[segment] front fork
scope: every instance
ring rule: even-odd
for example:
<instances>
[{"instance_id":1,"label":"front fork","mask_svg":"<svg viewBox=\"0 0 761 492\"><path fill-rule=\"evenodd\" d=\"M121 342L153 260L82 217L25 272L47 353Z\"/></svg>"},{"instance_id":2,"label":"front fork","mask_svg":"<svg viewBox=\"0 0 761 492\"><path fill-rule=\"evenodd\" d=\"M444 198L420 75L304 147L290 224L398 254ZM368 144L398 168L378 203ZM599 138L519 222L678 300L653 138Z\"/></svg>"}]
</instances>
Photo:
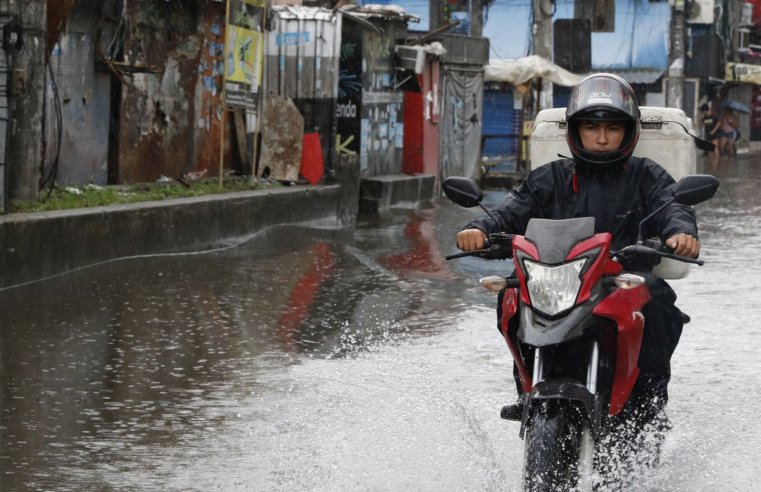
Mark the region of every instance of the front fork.
<instances>
[{"instance_id":1,"label":"front fork","mask_svg":"<svg viewBox=\"0 0 761 492\"><path fill-rule=\"evenodd\" d=\"M593 491L593 479L595 447L595 441L589 419L582 419L582 425L580 434L578 462L578 490L584 492ZM586 387L591 395L596 395L597 391L598 375L600 352L600 341L593 338L587 371ZM532 390L543 380L544 366L544 349L539 347L535 349L532 379ZM524 427L527 419L530 395L527 394L524 409ZM590 415L591 420L595 418ZM520 432L523 433L523 427Z\"/></svg>"},{"instance_id":2,"label":"front fork","mask_svg":"<svg viewBox=\"0 0 761 492\"><path fill-rule=\"evenodd\" d=\"M531 402L534 397L544 399L562 399L580 402L587 412L589 419L583 419L583 425L590 440L599 435L601 421L599 396L597 393L600 356L600 341L596 338L591 341L590 352L588 362L586 381L586 387L579 384L555 383L551 381L538 388L536 387L544 382L545 354L545 348L541 347L535 348L532 372L531 391L523 394L524 404L523 420L519 436L523 437L529 419Z\"/></svg>"},{"instance_id":3,"label":"front fork","mask_svg":"<svg viewBox=\"0 0 761 492\"><path fill-rule=\"evenodd\" d=\"M586 385L590 393L594 395L597 391L597 387L599 363L600 351L600 343L598 339L593 339L587 372ZM544 365L544 349L538 346L534 352L534 359L532 379L532 389L543 379Z\"/></svg>"}]
</instances>

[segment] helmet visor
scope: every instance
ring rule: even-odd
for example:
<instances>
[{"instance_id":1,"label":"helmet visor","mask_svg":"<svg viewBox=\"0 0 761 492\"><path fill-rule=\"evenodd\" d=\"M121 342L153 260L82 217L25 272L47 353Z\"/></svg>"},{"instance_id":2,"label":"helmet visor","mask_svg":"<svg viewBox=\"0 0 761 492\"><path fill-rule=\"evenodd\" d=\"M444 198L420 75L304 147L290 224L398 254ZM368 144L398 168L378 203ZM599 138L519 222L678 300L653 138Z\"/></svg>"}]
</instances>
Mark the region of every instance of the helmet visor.
<instances>
[{"instance_id":1,"label":"helmet visor","mask_svg":"<svg viewBox=\"0 0 761 492\"><path fill-rule=\"evenodd\" d=\"M583 115L589 114L590 116L595 113L595 109L601 110L606 109L613 109L612 115L620 110L630 117L636 117L638 113L637 104L627 87L615 78L608 76L597 76L581 82L574 90L570 99L567 110L568 117L578 114ZM604 116L608 112L602 111L598 116ZM620 115L610 119L622 119ZM603 119L599 117L591 119Z\"/></svg>"}]
</instances>

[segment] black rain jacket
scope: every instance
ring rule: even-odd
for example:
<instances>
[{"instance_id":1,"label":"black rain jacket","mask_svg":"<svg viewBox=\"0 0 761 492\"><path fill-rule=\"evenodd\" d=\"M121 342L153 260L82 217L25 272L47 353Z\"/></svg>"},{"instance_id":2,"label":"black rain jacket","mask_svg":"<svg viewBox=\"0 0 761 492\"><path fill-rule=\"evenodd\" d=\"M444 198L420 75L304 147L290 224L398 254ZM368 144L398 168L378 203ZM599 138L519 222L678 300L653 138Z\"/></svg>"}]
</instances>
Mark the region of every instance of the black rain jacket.
<instances>
[{"instance_id":1,"label":"black rain jacket","mask_svg":"<svg viewBox=\"0 0 761 492\"><path fill-rule=\"evenodd\" d=\"M623 171L611 176L592 176L580 173L575 175L575 167L573 159L564 159L551 162L532 171L518 188L512 191L492 213L497 220L497 225L488 217L471 221L464 229L477 228L486 234L504 232L523 236L530 218L561 219L595 217L595 233L608 232L612 234L612 249L617 250L636 243L639 223L673 196L670 189L675 183L674 179L661 167L650 159L631 157ZM645 238L658 237L664 242L675 234L686 233L699 238L694 210L689 206L673 203L647 222L643 231Z\"/></svg>"}]
</instances>

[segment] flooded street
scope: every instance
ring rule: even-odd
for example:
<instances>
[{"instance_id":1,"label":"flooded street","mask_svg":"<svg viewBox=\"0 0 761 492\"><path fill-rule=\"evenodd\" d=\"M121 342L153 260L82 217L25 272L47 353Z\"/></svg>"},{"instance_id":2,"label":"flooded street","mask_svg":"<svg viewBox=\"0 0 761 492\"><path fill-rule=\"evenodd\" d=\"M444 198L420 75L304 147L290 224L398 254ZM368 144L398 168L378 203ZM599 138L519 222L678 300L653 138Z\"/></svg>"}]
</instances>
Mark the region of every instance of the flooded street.
<instances>
[{"instance_id":1,"label":"flooded street","mask_svg":"<svg viewBox=\"0 0 761 492\"><path fill-rule=\"evenodd\" d=\"M444 254L455 251L454 234L471 218L482 214L440 200L430 210L390 214L351 233L292 226L275 227L253 237L232 241L226 250L202 254L163 256L114 262L25 287L0 292L0 490L325 491L354 490L519 490L523 449L516 424L498 419L501 406L515 400L511 357L495 326L496 295L478 286L478 277L504 272L508 264L471 259L444 262ZM761 489L761 326L758 296L761 284L761 159L727 160L704 170L720 177L722 186L714 199L697 207L705 267L693 267L690 278L671 282L679 297L677 305L692 317L674 357L668 410L674 427L667 439L662 465L642 476L636 490L703 491L753 491ZM489 193L488 203L498 203L505 193Z\"/></svg>"}]
</instances>

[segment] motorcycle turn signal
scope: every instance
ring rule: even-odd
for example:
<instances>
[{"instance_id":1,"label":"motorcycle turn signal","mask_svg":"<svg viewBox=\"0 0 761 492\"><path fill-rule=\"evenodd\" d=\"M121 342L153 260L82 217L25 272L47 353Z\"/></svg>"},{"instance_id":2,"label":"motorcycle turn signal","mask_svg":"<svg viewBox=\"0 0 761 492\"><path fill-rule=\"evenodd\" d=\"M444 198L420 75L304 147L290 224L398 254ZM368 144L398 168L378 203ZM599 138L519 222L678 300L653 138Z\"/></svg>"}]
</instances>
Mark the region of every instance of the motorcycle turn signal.
<instances>
[{"instance_id":1,"label":"motorcycle turn signal","mask_svg":"<svg viewBox=\"0 0 761 492\"><path fill-rule=\"evenodd\" d=\"M505 288L520 288L520 280L513 278L505 278L498 276L488 276L490 277L485 277L479 280L480 285L484 286L486 289L498 292Z\"/></svg>"},{"instance_id":2,"label":"motorcycle turn signal","mask_svg":"<svg viewBox=\"0 0 761 492\"><path fill-rule=\"evenodd\" d=\"M491 291L498 292L507 286L507 279L496 275L482 278L479 281L480 285Z\"/></svg>"},{"instance_id":3,"label":"motorcycle turn signal","mask_svg":"<svg viewBox=\"0 0 761 492\"><path fill-rule=\"evenodd\" d=\"M607 287L617 287L626 290L631 290L645 283L645 278L641 276L629 273L625 273L615 277L611 276L604 277L603 282Z\"/></svg>"}]
</instances>

